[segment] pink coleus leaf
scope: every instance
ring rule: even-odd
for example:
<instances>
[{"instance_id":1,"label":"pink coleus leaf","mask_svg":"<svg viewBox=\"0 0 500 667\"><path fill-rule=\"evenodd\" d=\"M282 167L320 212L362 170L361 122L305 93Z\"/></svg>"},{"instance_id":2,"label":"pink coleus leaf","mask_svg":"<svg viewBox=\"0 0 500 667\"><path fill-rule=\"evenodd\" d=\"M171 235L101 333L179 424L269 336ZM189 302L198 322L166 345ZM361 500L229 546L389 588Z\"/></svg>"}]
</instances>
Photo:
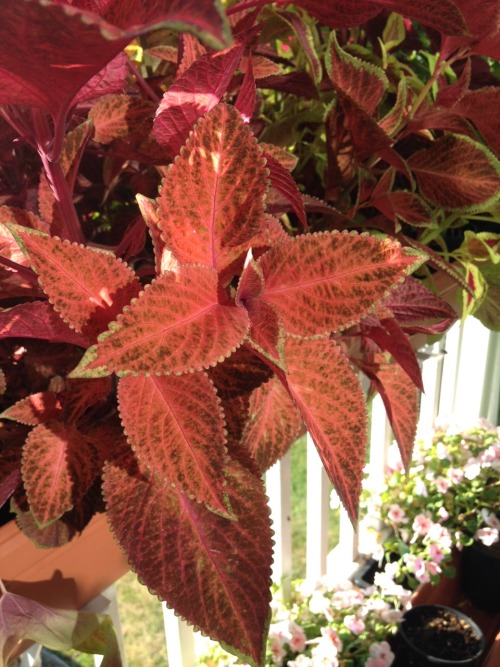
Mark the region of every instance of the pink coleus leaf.
<instances>
[{"instance_id":1,"label":"pink coleus leaf","mask_svg":"<svg viewBox=\"0 0 500 667\"><path fill-rule=\"evenodd\" d=\"M389 238L379 241L372 236L332 232L302 235L283 243L264 254L255 264L264 279L264 288L260 294L254 293L275 307L287 333L300 336L313 336L339 330L358 321L411 271L420 265L423 258L409 252Z\"/></svg>"},{"instance_id":2,"label":"pink coleus leaf","mask_svg":"<svg viewBox=\"0 0 500 667\"><path fill-rule=\"evenodd\" d=\"M34 301L17 305L12 308L0 311L0 339L16 337L33 338L53 342L68 343L87 348L90 343L88 338L72 330L57 314L49 303L44 301Z\"/></svg>"},{"instance_id":3,"label":"pink coleus leaf","mask_svg":"<svg viewBox=\"0 0 500 667\"><path fill-rule=\"evenodd\" d=\"M14 223L21 226L37 230L38 231L47 233L50 230L48 224L42 220L36 215L30 211L9 206L0 206L0 223L3 223L1 227L2 235L6 229L4 223ZM2 250L2 255L4 255L3 248Z\"/></svg>"},{"instance_id":4,"label":"pink coleus leaf","mask_svg":"<svg viewBox=\"0 0 500 667\"><path fill-rule=\"evenodd\" d=\"M205 369L221 361L242 344L249 327L248 316L245 309L219 303L217 272L209 267L193 265L182 265L174 272L167 272L152 282L107 331L99 336L98 344L89 349L77 368L72 372L71 377L96 377L115 372L119 374L174 374Z\"/></svg>"},{"instance_id":5,"label":"pink coleus leaf","mask_svg":"<svg viewBox=\"0 0 500 667\"><path fill-rule=\"evenodd\" d=\"M408 469L415 440L418 417L418 391L413 382L403 369L398 364L382 364L375 374L369 374L369 378L379 392L384 404L389 421L396 439L404 466Z\"/></svg>"},{"instance_id":6,"label":"pink coleus leaf","mask_svg":"<svg viewBox=\"0 0 500 667\"><path fill-rule=\"evenodd\" d=\"M129 60L126 54L121 52L101 70L90 79L77 94L72 103L80 105L84 103L89 102L105 95L117 94L122 92L126 89L127 83L126 79L130 73Z\"/></svg>"},{"instance_id":7,"label":"pink coleus leaf","mask_svg":"<svg viewBox=\"0 0 500 667\"><path fill-rule=\"evenodd\" d=\"M417 333L434 334L443 333L457 320L457 314L447 302L432 292L419 281L410 276L405 281L389 294L383 303L383 307L388 308L393 314L405 332L411 335Z\"/></svg>"},{"instance_id":8,"label":"pink coleus leaf","mask_svg":"<svg viewBox=\"0 0 500 667\"><path fill-rule=\"evenodd\" d=\"M214 639L231 647L252 664L262 665L269 612L269 592L272 551L270 521L262 481L235 462L229 463L227 491L230 503L237 521L231 521L215 514L153 475L138 467L130 454L125 453L121 458L107 463L104 473L104 491L107 507L107 515L117 539L128 555L134 569L144 583L180 615Z\"/></svg>"},{"instance_id":9,"label":"pink coleus leaf","mask_svg":"<svg viewBox=\"0 0 500 667\"><path fill-rule=\"evenodd\" d=\"M224 416L212 381L203 372L178 376L125 377L119 381L118 396L121 417L125 432L138 458L161 479L174 485L190 498L206 505L218 513L230 517L224 498L226 481L224 470L227 457Z\"/></svg>"},{"instance_id":10,"label":"pink coleus leaf","mask_svg":"<svg viewBox=\"0 0 500 667\"><path fill-rule=\"evenodd\" d=\"M85 247L34 232L26 232L18 228L15 232L20 239L34 270L38 273L40 284L58 313L74 330L91 338L104 330L107 326L140 291L140 285L135 275L127 265L108 253L95 251Z\"/></svg>"},{"instance_id":11,"label":"pink coleus leaf","mask_svg":"<svg viewBox=\"0 0 500 667\"><path fill-rule=\"evenodd\" d=\"M0 418L5 419L11 419L23 424L34 426L55 418L62 413L61 403L56 393L52 391L46 391L33 394L17 402L13 405L5 410L0 414Z\"/></svg>"},{"instance_id":12,"label":"pink coleus leaf","mask_svg":"<svg viewBox=\"0 0 500 667\"><path fill-rule=\"evenodd\" d=\"M367 437L366 424L366 410L362 390L357 376L351 365L340 349L332 340L325 338L310 341L288 338L285 345L285 356L288 368L288 375L280 374L281 379L297 406L306 426L314 441L329 477L338 493L352 521L356 519L359 494L361 489Z\"/></svg>"},{"instance_id":13,"label":"pink coleus leaf","mask_svg":"<svg viewBox=\"0 0 500 667\"><path fill-rule=\"evenodd\" d=\"M245 72L242 84L235 102L235 107L240 113L247 124L252 119L256 103L256 88L255 79L253 71L252 58L248 57L246 65Z\"/></svg>"},{"instance_id":14,"label":"pink coleus leaf","mask_svg":"<svg viewBox=\"0 0 500 667\"><path fill-rule=\"evenodd\" d=\"M107 398L113 387L111 378L105 376L104 378L84 379L65 379L65 388L59 395L63 405L64 421L68 423L74 423L83 416L88 409Z\"/></svg>"},{"instance_id":15,"label":"pink coleus leaf","mask_svg":"<svg viewBox=\"0 0 500 667\"><path fill-rule=\"evenodd\" d=\"M30 508L38 524L42 527L54 521L73 507L76 498L82 497L92 484L96 473L93 462L95 455L87 439L72 426L53 420L36 426L30 433L23 448L22 473Z\"/></svg>"},{"instance_id":16,"label":"pink coleus leaf","mask_svg":"<svg viewBox=\"0 0 500 667\"><path fill-rule=\"evenodd\" d=\"M427 148L410 156L408 163L415 175L422 195L430 202L451 211L473 212L479 210L483 210L498 197L498 187L500 175L500 164L489 150L477 142L465 136L446 135L436 141Z\"/></svg>"},{"instance_id":17,"label":"pink coleus leaf","mask_svg":"<svg viewBox=\"0 0 500 667\"><path fill-rule=\"evenodd\" d=\"M377 66L352 56L339 46L335 33L332 30L326 63L328 74L335 88L347 95L369 115L373 115L389 85L388 80L383 70Z\"/></svg>"},{"instance_id":18,"label":"pink coleus leaf","mask_svg":"<svg viewBox=\"0 0 500 667\"><path fill-rule=\"evenodd\" d=\"M174 158L184 144L197 120L218 104L226 91L239 64L244 51L243 45L238 45L225 52L217 54L206 54L194 62L182 77L178 78L164 95L158 108L152 131L157 141L165 150L170 158Z\"/></svg>"},{"instance_id":19,"label":"pink coleus leaf","mask_svg":"<svg viewBox=\"0 0 500 667\"><path fill-rule=\"evenodd\" d=\"M295 181L288 171L280 162L270 155L265 153L266 165L269 171L269 175L270 185L283 195L290 203L292 207L303 227L307 228L307 223L303 199Z\"/></svg>"},{"instance_id":20,"label":"pink coleus leaf","mask_svg":"<svg viewBox=\"0 0 500 667\"><path fill-rule=\"evenodd\" d=\"M284 340L285 336L283 326L276 310L272 305L261 299L248 299L245 303L245 307L247 311L251 325L248 339L251 345L267 358L279 367L286 371L286 363L284 357Z\"/></svg>"},{"instance_id":21,"label":"pink coleus leaf","mask_svg":"<svg viewBox=\"0 0 500 667\"><path fill-rule=\"evenodd\" d=\"M370 317L367 323L361 322L361 328L362 334L367 336L373 340L383 352L389 352L397 363L404 369L414 384L420 391L424 391L420 367L416 356L408 337L395 319L386 317L373 324L369 323Z\"/></svg>"},{"instance_id":22,"label":"pink coleus leaf","mask_svg":"<svg viewBox=\"0 0 500 667\"><path fill-rule=\"evenodd\" d=\"M303 421L288 393L278 378L274 377L251 393L249 408L249 417L243 434L242 443L251 453L255 459L261 471L264 472L283 456L297 438L303 428Z\"/></svg>"},{"instance_id":23,"label":"pink coleus leaf","mask_svg":"<svg viewBox=\"0 0 500 667\"><path fill-rule=\"evenodd\" d=\"M268 181L261 152L253 135L234 108L221 103L207 114L196 126L190 138L164 179L159 200L158 223L167 246L180 263L194 262L215 267L219 272L235 259L233 249L238 246L240 254L252 237L263 230L262 217Z\"/></svg>"},{"instance_id":24,"label":"pink coleus leaf","mask_svg":"<svg viewBox=\"0 0 500 667\"><path fill-rule=\"evenodd\" d=\"M115 139L126 136L153 115L154 105L145 100L127 95L117 95L106 95L94 104L89 113L89 118L93 121L95 141L105 144L109 143Z\"/></svg>"}]
</instances>

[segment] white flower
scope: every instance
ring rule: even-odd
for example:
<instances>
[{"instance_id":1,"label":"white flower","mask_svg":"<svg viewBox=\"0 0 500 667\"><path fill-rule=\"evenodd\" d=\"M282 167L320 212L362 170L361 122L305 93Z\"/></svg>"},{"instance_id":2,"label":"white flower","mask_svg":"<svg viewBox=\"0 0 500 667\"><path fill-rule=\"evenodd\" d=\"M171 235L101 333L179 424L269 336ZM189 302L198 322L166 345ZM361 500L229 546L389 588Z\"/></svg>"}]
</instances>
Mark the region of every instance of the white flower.
<instances>
[{"instance_id":1,"label":"white flower","mask_svg":"<svg viewBox=\"0 0 500 667\"><path fill-rule=\"evenodd\" d=\"M465 465L464 472L464 476L469 480L474 480L480 475L481 471L481 464L478 458L470 457L467 461Z\"/></svg>"},{"instance_id":2,"label":"white flower","mask_svg":"<svg viewBox=\"0 0 500 667\"><path fill-rule=\"evenodd\" d=\"M486 524L490 527L500 531L500 520L494 513L489 511L485 508L481 509L481 514Z\"/></svg>"},{"instance_id":3,"label":"white flower","mask_svg":"<svg viewBox=\"0 0 500 667\"><path fill-rule=\"evenodd\" d=\"M475 539L480 541L486 546L490 546L499 541L500 534L498 529L489 527L485 527L477 530L474 536Z\"/></svg>"},{"instance_id":4,"label":"white flower","mask_svg":"<svg viewBox=\"0 0 500 667\"><path fill-rule=\"evenodd\" d=\"M365 629L365 624L362 619L354 615L345 615L343 622L347 629L355 635L361 634Z\"/></svg>"},{"instance_id":5,"label":"white flower","mask_svg":"<svg viewBox=\"0 0 500 667\"><path fill-rule=\"evenodd\" d=\"M326 596L320 591L314 591L309 601L309 607L310 611L314 614L321 614L326 612L330 606L330 602Z\"/></svg>"},{"instance_id":6,"label":"white flower","mask_svg":"<svg viewBox=\"0 0 500 667\"><path fill-rule=\"evenodd\" d=\"M419 496L424 497L428 497L428 492L427 487L423 480L419 478L416 478L415 481L414 493Z\"/></svg>"},{"instance_id":7,"label":"white flower","mask_svg":"<svg viewBox=\"0 0 500 667\"><path fill-rule=\"evenodd\" d=\"M314 663L313 663L312 659L304 655L298 655L295 660L287 662L287 667L314 667Z\"/></svg>"}]
</instances>

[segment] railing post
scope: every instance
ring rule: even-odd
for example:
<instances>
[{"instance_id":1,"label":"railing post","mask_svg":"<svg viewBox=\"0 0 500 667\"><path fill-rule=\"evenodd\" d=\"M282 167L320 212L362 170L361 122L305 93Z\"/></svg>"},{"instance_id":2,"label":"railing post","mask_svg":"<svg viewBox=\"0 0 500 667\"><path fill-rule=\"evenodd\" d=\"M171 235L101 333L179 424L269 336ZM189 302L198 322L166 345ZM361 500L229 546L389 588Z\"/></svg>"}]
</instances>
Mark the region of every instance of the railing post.
<instances>
[{"instance_id":1,"label":"railing post","mask_svg":"<svg viewBox=\"0 0 500 667\"><path fill-rule=\"evenodd\" d=\"M196 662L194 644L194 635L193 628L180 618L175 615L174 611L168 608L165 602L162 602L165 635L167 651L168 664L173 667L195 667Z\"/></svg>"},{"instance_id":2,"label":"railing post","mask_svg":"<svg viewBox=\"0 0 500 667\"><path fill-rule=\"evenodd\" d=\"M268 496L275 541L273 569L272 573L273 581L284 583L286 579L291 577L292 569L292 540L291 517L291 462L290 451L268 470L266 474L266 492Z\"/></svg>"},{"instance_id":3,"label":"railing post","mask_svg":"<svg viewBox=\"0 0 500 667\"><path fill-rule=\"evenodd\" d=\"M306 578L314 582L327 572L328 538L329 494L329 481L313 441L308 433L307 438L307 521L306 554Z\"/></svg>"}]
</instances>

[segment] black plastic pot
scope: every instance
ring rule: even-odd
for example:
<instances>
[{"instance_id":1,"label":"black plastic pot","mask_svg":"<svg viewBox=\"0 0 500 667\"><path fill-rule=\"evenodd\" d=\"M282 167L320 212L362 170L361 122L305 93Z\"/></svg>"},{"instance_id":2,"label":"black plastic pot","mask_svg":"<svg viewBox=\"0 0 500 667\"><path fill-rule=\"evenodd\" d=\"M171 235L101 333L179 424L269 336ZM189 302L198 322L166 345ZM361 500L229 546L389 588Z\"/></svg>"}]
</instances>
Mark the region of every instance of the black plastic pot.
<instances>
[{"instance_id":1,"label":"black plastic pot","mask_svg":"<svg viewBox=\"0 0 500 667\"><path fill-rule=\"evenodd\" d=\"M479 543L475 543L469 547L465 548L462 553L462 559L461 582L464 593L471 602L481 609L492 612L500 612L500 543L488 547Z\"/></svg>"},{"instance_id":2,"label":"black plastic pot","mask_svg":"<svg viewBox=\"0 0 500 667\"><path fill-rule=\"evenodd\" d=\"M474 621L462 613L451 608L439 605L420 605L412 608L404 614L403 621L393 641L393 647L396 657L392 667L474 667L484 651L484 640L483 633Z\"/></svg>"}]
</instances>

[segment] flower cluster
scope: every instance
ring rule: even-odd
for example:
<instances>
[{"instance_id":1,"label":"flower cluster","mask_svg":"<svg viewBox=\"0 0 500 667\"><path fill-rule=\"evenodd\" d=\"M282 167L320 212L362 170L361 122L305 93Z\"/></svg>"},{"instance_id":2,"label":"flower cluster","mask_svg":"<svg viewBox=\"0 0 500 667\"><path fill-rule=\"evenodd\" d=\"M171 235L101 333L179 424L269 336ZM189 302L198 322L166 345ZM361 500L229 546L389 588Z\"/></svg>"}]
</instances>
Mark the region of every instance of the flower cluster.
<instances>
[{"instance_id":1,"label":"flower cluster","mask_svg":"<svg viewBox=\"0 0 500 667\"><path fill-rule=\"evenodd\" d=\"M276 588L272 603L273 615L268 637L266 665L277 667L389 667L395 658L387 639L396 631L411 593L390 581L387 590L375 585L362 589L350 582L334 583L324 578L317 584L313 585L306 580L295 582L285 602L282 589ZM205 644L204 654L197 663L200 667L228 667L241 664L237 658L226 653L212 642L208 651Z\"/></svg>"},{"instance_id":2,"label":"flower cluster","mask_svg":"<svg viewBox=\"0 0 500 667\"><path fill-rule=\"evenodd\" d=\"M460 550L476 541L488 546L500 541L500 445L499 430L482 420L477 426L464 431L451 427L437 429L430 441L418 441L415 447L412 464L407 475L398 461L391 466L384 491L378 496L371 496L372 507L391 528L389 536L382 540L387 561L386 572L413 589L420 583L437 583L441 575L453 576L452 558L454 549Z\"/></svg>"}]
</instances>

